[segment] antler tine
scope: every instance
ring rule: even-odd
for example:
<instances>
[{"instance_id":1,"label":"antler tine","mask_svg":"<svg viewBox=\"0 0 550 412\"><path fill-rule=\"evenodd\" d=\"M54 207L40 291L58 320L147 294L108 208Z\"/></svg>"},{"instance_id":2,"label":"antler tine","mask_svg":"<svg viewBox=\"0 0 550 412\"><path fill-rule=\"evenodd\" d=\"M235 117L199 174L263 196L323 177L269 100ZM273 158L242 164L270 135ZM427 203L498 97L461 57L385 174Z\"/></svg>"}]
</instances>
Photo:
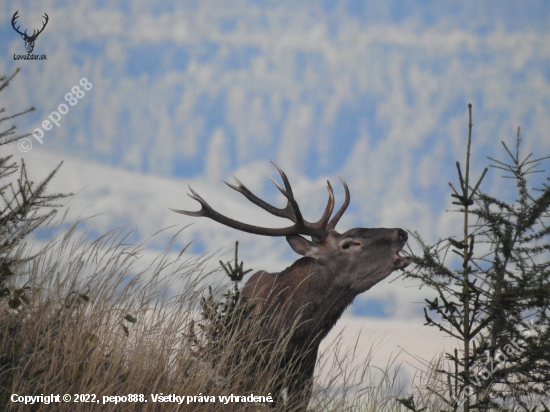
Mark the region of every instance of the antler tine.
<instances>
[{"instance_id":1,"label":"antler tine","mask_svg":"<svg viewBox=\"0 0 550 412\"><path fill-rule=\"evenodd\" d=\"M344 202L338 211L332 218L328 225L327 224L327 229L328 231L333 230L342 216L346 210L350 202L350 194L349 189L345 181L340 177L339 177L344 187L345 193L345 200Z\"/></svg>"},{"instance_id":2,"label":"antler tine","mask_svg":"<svg viewBox=\"0 0 550 412\"><path fill-rule=\"evenodd\" d=\"M189 197L198 201L203 206L207 208L207 209L211 209L211 208L205 200L199 195L194 191L190 185L188 185L188 187L192 194L188 194Z\"/></svg>"},{"instance_id":3,"label":"antler tine","mask_svg":"<svg viewBox=\"0 0 550 412\"><path fill-rule=\"evenodd\" d=\"M270 161L273 165L278 171L279 172L285 186L286 191L293 197L294 196L288 179L286 175L282 169L276 164L272 161Z\"/></svg>"},{"instance_id":4,"label":"antler tine","mask_svg":"<svg viewBox=\"0 0 550 412\"><path fill-rule=\"evenodd\" d=\"M276 186L283 195L288 199L288 203L286 209L292 209L295 218L294 221L297 225L306 226L302 215L298 205L291 192L290 193L286 190L281 187L274 179L270 177L270 179Z\"/></svg>"},{"instance_id":5,"label":"antler tine","mask_svg":"<svg viewBox=\"0 0 550 412\"><path fill-rule=\"evenodd\" d=\"M289 219L294 222L295 221L295 217L292 209L288 207L281 209L273 206L254 195L248 188L247 189L237 177L233 176L238 185L239 186L235 186L225 181L223 182L234 190L238 191L240 193L245 196L248 200L262 208L268 212L276 216Z\"/></svg>"},{"instance_id":6,"label":"antler tine","mask_svg":"<svg viewBox=\"0 0 550 412\"><path fill-rule=\"evenodd\" d=\"M294 197L292 189L288 179L286 175L282 169L274 162L270 161L272 164L278 171L283 181L286 190L283 190L280 186L274 179L270 177L273 182L281 192L288 200L288 202L285 208L288 212L286 213L291 213L294 215L294 219L290 219L298 224L303 225L309 225L304 220L298 205Z\"/></svg>"},{"instance_id":7,"label":"antler tine","mask_svg":"<svg viewBox=\"0 0 550 412\"><path fill-rule=\"evenodd\" d=\"M329 193L329 196L327 204L324 212L320 220L313 225L317 227L326 228L327 226L328 220L329 220L334 208L334 202L335 204L333 190L329 181L327 179L327 189Z\"/></svg>"},{"instance_id":8,"label":"antler tine","mask_svg":"<svg viewBox=\"0 0 550 412\"><path fill-rule=\"evenodd\" d=\"M192 194L188 194L188 196L197 201L201 204L201 210L194 212L192 211L178 210L170 208L169 209L177 213L197 217L205 216L209 217L208 216L207 210L213 210L203 198L199 195L189 186L188 187Z\"/></svg>"},{"instance_id":9,"label":"antler tine","mask_svg":"<svg viewBox=\"0 0 550 412\"><path fill-rule=\"evenodd\" d=\"M174 208L167 208L170 210L177 213L186 215L190 216L199 217L205 216L202 214L202 210L200 211L195 212L182 210L172 209Z\"/></svg>"}]
</instances>

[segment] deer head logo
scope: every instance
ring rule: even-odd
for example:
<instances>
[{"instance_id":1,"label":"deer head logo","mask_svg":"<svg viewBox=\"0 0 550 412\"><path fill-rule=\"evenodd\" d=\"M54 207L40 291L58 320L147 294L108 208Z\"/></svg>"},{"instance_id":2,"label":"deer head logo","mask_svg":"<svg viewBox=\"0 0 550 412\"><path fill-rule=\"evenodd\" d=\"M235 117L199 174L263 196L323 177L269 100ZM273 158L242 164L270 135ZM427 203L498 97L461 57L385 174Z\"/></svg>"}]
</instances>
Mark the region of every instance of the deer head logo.
<instances>
[{"instance_id":1,"label":"deer head logo","mask_svg":"<svg viewBox=\"0 0 550 412\"><path fill-rule=\"evenodd\" d=\"M48 14L44 13L45 22L43 23L43 27L39 30L33 30L33 34L31 36L27 35L27 29L22 33L19 29L20 26L16 27L16 20L19 16L18 15L18 11L16 11L12 18L12 26L16 32L20 34L22 38L25 42L25 46L28 54L33 52L34 46L36 40L39 34L43 31L47 24L49 20Z\"/></svg>"}]
</instances>

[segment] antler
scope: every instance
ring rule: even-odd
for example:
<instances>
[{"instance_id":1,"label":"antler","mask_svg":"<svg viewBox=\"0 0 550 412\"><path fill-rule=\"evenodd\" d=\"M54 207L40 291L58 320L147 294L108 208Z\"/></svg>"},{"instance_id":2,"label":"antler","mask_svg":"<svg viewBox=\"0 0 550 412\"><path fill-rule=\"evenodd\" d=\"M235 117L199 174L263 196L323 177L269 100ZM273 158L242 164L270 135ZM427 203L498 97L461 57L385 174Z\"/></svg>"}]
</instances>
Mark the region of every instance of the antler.
<instances>
[{"instance_id":1,"label":"antler","mask_svg":"<svg viewBox=\"0 0 550 412\"><path fill-rule=\"evenodd\" d=\"M18 9L13 16L12 19L12 26L16 32L20 34L20 35L24 35L27 36L26 34L26 30L25 29L25 33L23 33L18 30L20 26L19 25L16 29L15 24L15 20L19 17L18 14Z\"/></svg>"},{"instance_id":2,"label":"antler","mask_svg":"<svg viewBox=\"0 0 550 412\"><path fill-rule=\"evenodd\" d=\"M327 181L327 189L329 193L329 198L324 212L319 221L312 223L305 221L293 194L290 184L286 175L275 163L271 162L279 172L285 186L284 190L275 180L271 179L279 190L287 199L287 205L283 208L277 208L257 197L234 176L237 186L224 182L231 188L242 194L250 201L273 215L291 220L295 225L283 228L265 228L236 221L217 212L189 186L191 194L187 195L201 203L201 210L196 212L181 210L169 209L178 213L198 217L207 217L229 227L242 231L255 234L269 236L287 236L300 234L310 236L318 241L323 241L334 228L345 211L350 201L349 190L344 180L340 178L344 186L346 198L340 209L329 222L334 206L334 195L330 182Z\"/></svg>"},{"instance_id":3,"label":"antler","mask_svg":"<svg viewBox=\"0 0 550 412\"><path fill-rule=\"evenodd\" d=\"M31 39L35 39L45 28L49 20L49 16L45 12L44 15L45 21L43 25L42 29L38 30L39 31L33 30L33 34L32 36L28 36L27 34L27 30L23 33L19 31L19 26L16 28L15 26L16 20L19 16L18 15L18 9L13 16L12 19L12 26L16 32L23 36L24 36Z\"/></svg>"},{"instance_id":4,"label":"antler","mask_svg":"<svg viewBox=\"0 0 550 412\"><path fill-rule=\"evenodd\" d=\"M333 217L327 227L328 231L336 229L335 228L335 227L346 210L350 202L350 193L347 185L345 181L340 177L339 177L344 187L345 193L345 200L341 207L338 211Z\"/></svg>"},{"instance_id":5,"label":"antler","mask_svg":"<svg viewBox=\"0 0 550 412\"><path fill-rule=\"evenodd\" d=\"M45 22L43 23L43 27L35 34L33 29L33 35L32 37L36 38L45 28L49 20L49 16L44 11L44 15L43 17L45 18Z\"/></svg>"}]
</instances>

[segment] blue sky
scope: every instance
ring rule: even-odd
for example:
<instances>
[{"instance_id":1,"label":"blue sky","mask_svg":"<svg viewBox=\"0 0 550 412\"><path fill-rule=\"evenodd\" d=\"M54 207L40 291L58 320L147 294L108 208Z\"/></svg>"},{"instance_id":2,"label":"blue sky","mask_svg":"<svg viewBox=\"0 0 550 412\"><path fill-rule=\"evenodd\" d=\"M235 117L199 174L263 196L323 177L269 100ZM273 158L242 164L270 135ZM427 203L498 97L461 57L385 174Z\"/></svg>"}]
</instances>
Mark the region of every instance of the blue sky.
<instances>
[{"instance_id":1,"label":"blue sky","mask_svg":"<svg viewBox=\"0 0 550 412\"><path fill-rule=\"evenodd\" d=\"M138 226L137 241L169 225L196 223L182 234L179 246L194 240L193 254L231 247L236 238L242 242L242 255L258 269L280 270L296 257L282 239L257 238L221 227L216 223L173 215L166 208L193 209L197 207L185 194L188 182L213 205L240 219L259 224L283 224L256 210L220 183L235 174L259 195L279 205L283 200L266 177L276 175L268 160L274 160L287 171L306 216L316 220L326 202L325 180L330 179L341 202L342 193L337 176L342 176L350 186L353 202L338 228L343 231L353 227L401 227L417 231L431 241L459 232L459 221L445 210L452 206L447 182L456 181L454 161L463 161L467 129L467 103L474 104L474 139L473 172L477 176L487 164L486 156L505 159L500 140L513 144L517 127L521 125L526 153L550 155L550 4L546 1L258 1L108 1L45 2L5 1L0 6L0 74L10 74L19 66L23 72L1 96L3 106L13 113L34 105L37 111L16 121L21 133L35 130L64 101L64 96L84 77L94 85L45 137L27 153L11 148L18 157L24 157L38 176L47 174L61 159L67 160L53 188L81 192L72 202L73 220L91 204L93 213L104 213L88 224L94 234L127 223ZM422 295L414 288L399 282L381 284L356 300L351 314L420 320ZM16 9L23 28L40 28L44 11L49 14L49 24L37 40L34 53L48 55L47 61L14 61L13 54L24 54L24 42L9 24ZM481 189L511 199L514 193L497 171L490 171ZM153 241L150 247L163 249L171 235L170 230ZM536 177L538 185L547 174Z\"/></svg>"}]
</instances>

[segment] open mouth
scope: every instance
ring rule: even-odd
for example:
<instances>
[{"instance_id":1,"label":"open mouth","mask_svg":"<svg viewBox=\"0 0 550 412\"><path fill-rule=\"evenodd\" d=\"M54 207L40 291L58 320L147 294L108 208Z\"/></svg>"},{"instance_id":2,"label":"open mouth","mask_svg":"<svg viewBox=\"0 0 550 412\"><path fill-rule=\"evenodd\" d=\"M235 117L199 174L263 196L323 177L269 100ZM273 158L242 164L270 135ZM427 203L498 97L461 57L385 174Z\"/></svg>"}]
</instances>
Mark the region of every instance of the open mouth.
<instances>
[{"instance_id":1,"label":"open mouth","mask_svg":"<svg viewBox=\"0 0 550 412\"><path fill-rule=\"evenodd\" d=\"M394 263L394 267L398 269L403 269L409 265L411 260L411 257L407 256L400 256L399 253L402 250L400 249L395 252L394 257L395 258Z\"/></svg>"}]
</instances>

